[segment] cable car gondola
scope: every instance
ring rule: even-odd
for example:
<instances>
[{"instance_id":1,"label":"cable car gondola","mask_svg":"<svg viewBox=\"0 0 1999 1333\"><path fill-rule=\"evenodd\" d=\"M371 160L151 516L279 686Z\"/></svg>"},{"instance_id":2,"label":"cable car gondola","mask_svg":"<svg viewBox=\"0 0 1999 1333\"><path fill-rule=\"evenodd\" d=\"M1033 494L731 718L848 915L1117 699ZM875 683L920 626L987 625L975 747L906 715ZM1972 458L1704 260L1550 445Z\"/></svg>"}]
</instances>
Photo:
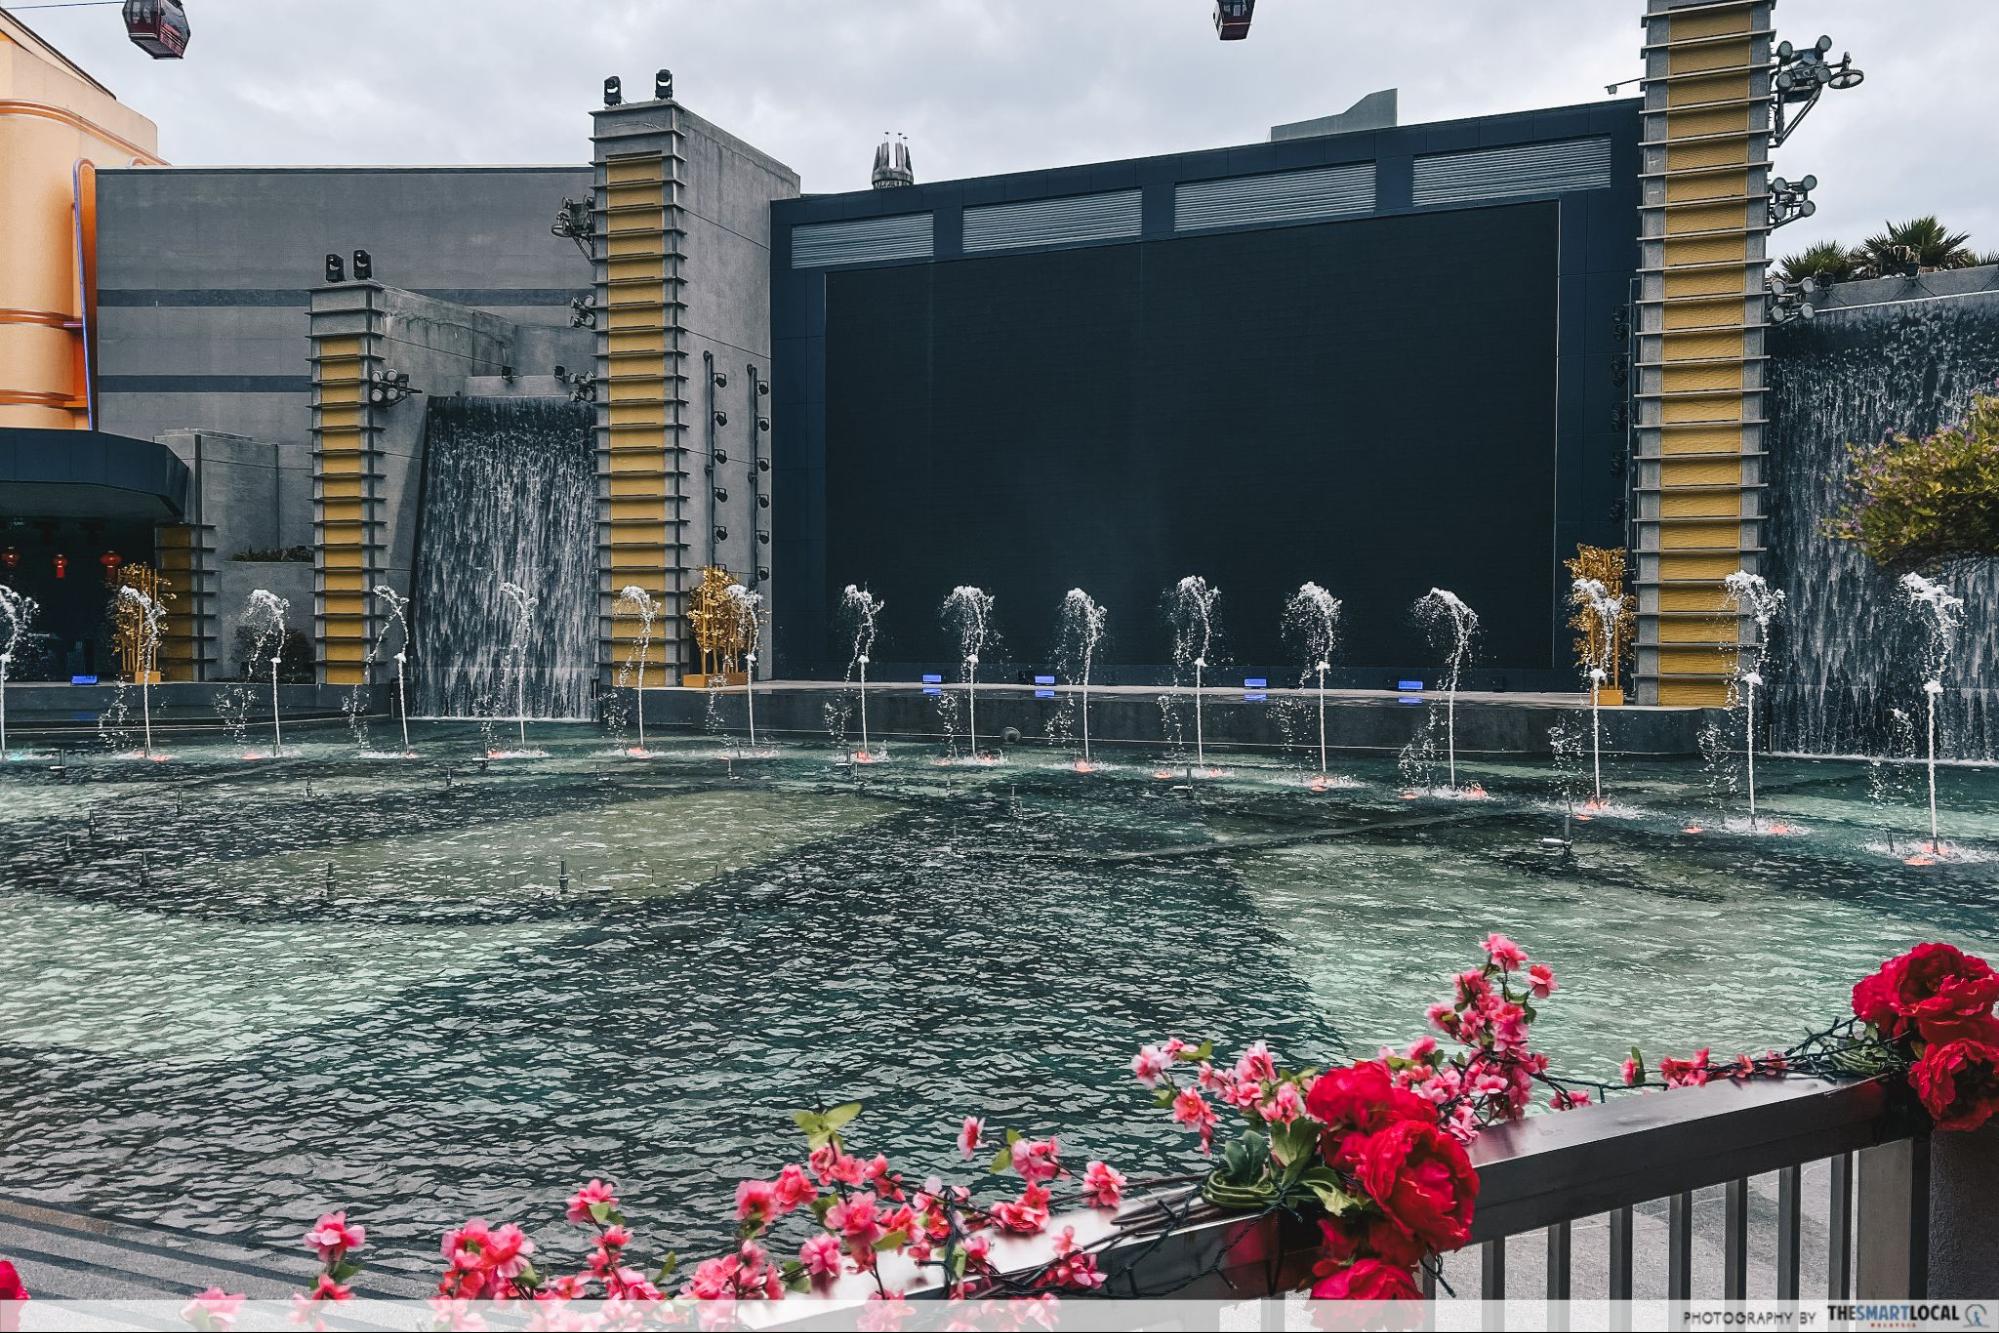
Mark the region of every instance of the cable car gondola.
<instances>
[{"instance_id":1,"label":"cable car gondola","mask_svg":"<svg viewBox=\"0 0 1999 1333\"><path fill-rule=\"evenodd\" d=\"M182 59L190 37L190 26L181 0L124 0L123 15L129 39L155 59Z\"/></svg>"},{"instance_id":2,"label":"cable car gondola","mask_svg":"<svg viewBox=\"0 0 1999 1333\"><path fill-rule=\"evenodd\" d=\"M1255 0L1216 0L1214 20L1219 38L1224 41L1241 40L1247 37L1251 24Z\"/></svg>"}]
</instances>

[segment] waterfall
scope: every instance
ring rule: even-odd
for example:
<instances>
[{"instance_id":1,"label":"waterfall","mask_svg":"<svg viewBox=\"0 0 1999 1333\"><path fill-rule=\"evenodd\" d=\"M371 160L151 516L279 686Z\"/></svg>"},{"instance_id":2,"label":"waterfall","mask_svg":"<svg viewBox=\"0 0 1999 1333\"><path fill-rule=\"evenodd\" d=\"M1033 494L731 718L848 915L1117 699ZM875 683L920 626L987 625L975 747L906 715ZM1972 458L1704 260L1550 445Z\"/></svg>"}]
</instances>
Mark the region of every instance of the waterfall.
<instances>
[{"instance_id":1,"label":"waterfall","mask_svg":"<svg viewBox=\"0 0 1999 1333\"><path fill-rule=\"evenodd\" d=\"M1999 298L1973 297L1821 311L1812 322L1794 321L1771 331L1770 543L1778 582L1791 593L1781 671L1768 673L1775 747L1818 753L1884 753L1891 744L1892 709L1920 716L1928 704L1920 693L1926 628L1910 609L1893 574L1880 570L1860 550L1822 535L1820 524L1840 510L1847 443L1871 444L1894 432L1925 434L1960 418L1974 392L1992 392L1999 369ZM1939 704L1939 753L1958 758L1999 759L1999 614L1999 561L1963 562L1946 579L1972 609Z\"/></svg>"},{"instance_id":2,"label":"waterfall","mask_svg":"<svg viewBox=\"0 0 1999 1333\"><path fill-rule=\"evenodd\" d=\"M514 715L516 682L509 651L516 620L501 586L514 583L536 599L538 609L523 648L527 716L582 719L591 716L596 652L595 470L591 406L562 399L464 397L428 402L423 491L412 611L414 706L422 716Z\"/></svg>"}]
</instances>

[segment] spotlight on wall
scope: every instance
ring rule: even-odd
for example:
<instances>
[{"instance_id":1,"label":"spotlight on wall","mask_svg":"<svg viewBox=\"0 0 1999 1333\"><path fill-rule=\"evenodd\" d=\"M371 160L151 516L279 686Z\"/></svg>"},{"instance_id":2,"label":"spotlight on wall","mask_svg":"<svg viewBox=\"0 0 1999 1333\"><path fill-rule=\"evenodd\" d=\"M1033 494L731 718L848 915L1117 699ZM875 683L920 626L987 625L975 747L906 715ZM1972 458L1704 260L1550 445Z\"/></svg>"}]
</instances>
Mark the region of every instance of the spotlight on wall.
<instances>
[{"instance_id":1,"label":"spotlight on wall","mask_svg":"<svg viewBox=\"0 0 1999 1333\"><path fill-rule=\"evenodd\" d=\"M759 530L756 535L758 543L762 545L769 545L771 539L769 531Z\"/></svg>"},{"instance_id":2,"label":"spotlight on wall","mask_svg":"<svg viewBox=\"0 0 1999 1333\"><path fill-rule=\"evenodd\" d=\"M713 414L714 421L717 426L726 426L728 423L728 417L726 411L717 409Z\"/></svg>"},{"instance_id":3,"label":"spotlight on wall","mask_svg":"<svg viewBox=\"0 0 1999 1333\"><path fill-rule=\"evenodd\" d=\"M715 501L724 504L728 502L729 494L726 488L716 487L713 492Z\"/></svg>"},{"instance_id":4,"label":"spotlight on wall","mask_svg":"<svg viewBox=\"0 0 1999 1333\"><path fill-rule=\"evenodd\" d=\"M756 572L756 576L759 581L767 581L770 577L770 569L766 566L758 566Z\"/></svg>"},{"instance_id":5,"label":"spotlight on wall","mask_svg":"<svg viewBox=\"0 0 1999 1333\"><path fill-rule=\"evenodd\" d=\"M1864 73L1853 65L1850 53L1843 53L1840 63L1828 61L1833 39L1822 35L1810 46L1800 49L1788 41L1779 42L1771 61L1771 98L1775 120L1770 147L1779 147L1816 104L1825 89L1843 90L1857 86L1864 80ZM1794 115L1788 112L1791 107L1799 108Z\"/></svg>"},{"instance_id":6,"label":"spotlight on wall","mask_svg":"<svg viewBox=\"0 0 1999 1333\"><path fill-rule=\"evenodd\" d=\"M553 368L553 376L560 381L567 382L567 370L565 366L561 364L556 364Z\"/></svg>"},{"instance_id":7,"label":"spotlight on wall","mask_svg":"<svg viewBox=\"0 0 1999 1333\"><path fill-rule=\"evenodd\" d=\"M1776 277L1771 277L1766 284L1770 299L1769 322L1774 325L1787 323L1796 320L1811 321L1814 317L1814 309L1806 300L1806 293L1803 287L1795 287Z\"/></svg>"},{"instance_id":8,"label":"spotlight on wall","mask_svg":"<svg viewBox=\"0 0 1999 1333\"><path fill-rule=\"evenodd\" d=\"M713 460L716 465L725 465L729 462L729 457L726 451L719 448L713 451Z\"/></svg>"},{"instance_id":9,"label":"spotlight on wall","mask_svg":"<svg viewBox=\"0 0 1999 1333\"><path fill-rule=\"evenodd\" d=\"M325 280L329 285L345 281L344 261L338 253L328 253L325 257Z\"/></svg>"},{"instance_id":10,"label":"spotlight on wall","mask_svg":"<svg viewBox=\"0 0 1999 1333\"><path fill-rule=\"evenodd\" d=\"M1779 176L1771 178L1768 184L1768 208L1770 227L1775 228L1814 214L1817 206L1808 196L1818 183L1815 175L1809 174L1794 181Z\"/></svg>"},{"instance_id":11,"label":"spotlight on wall","mask_svg":"<svg viewBox=\"0 0 1999 1333\"><path fill-rule=\"evenodd\" d=\"M728 540L729 532L726 527L718 526L714 530L715 541L724 542Z\"/></svg>"},{"instance_id":12,"label":"spotlight on wall","mask_svg":"<svg viewBox=\"0 0 1999 1333\"><path fill-rule=\"evenodd\" d=\"M771 463L769 459L760 457L757 461L757 468L759 472L768 473L771 469Z\"/></svg>"},{"instance_id":13,"label":"spotlight on wall","mask_svg":"<svg viewBox=\"0 0 1999 1333\"><path fill-rule=\"evenodd\" d=\"M605 107L616 107L622 103L621 80L616 75L605 78L603 85L603 99Z\"/></svg>"},{"instance_id":14,"label":"spotlight on wall","mask_svg":"<svg viewBox=\"0 0 1999 1333\"><path fill-rule=\"evenodd\" d=\"M352 254L354 279L361 281L372 280L372 258L369 251L362 249L355 249Z\"/></svg>"},{"instance_id":15,"label":"spotlight on wall","mask_svg":"<svg viewBox=\"0 0 1999 1333\"><path fill-rule=\"evenodd\" d=\"M594 294L571 298L569 324L571 328L596 327L596 311L594 303Z\"/></svg>"},{"instance_id":16,"label":"spotlight on wall","mask_svg":"<svg viewBox=\"0 0 1999 1333\"><path fill-rule=\"evenodd\" d=\"M594 235L594 214L591 200L564 197L551 227L551 234L571 239L575 243L585 259L593 258L590 242Z\"/></svg>"},{"instance_id":17,"label":"spotlight on wall","mask_svg":"<svg viewBox=\"0 0 1999 1333\"><path fill-rule=\"evenodd\" d=\"M727 386L728 382L728 377L726 372L717 370L713 376L713 382L716 388L723 388Z\"/></svg>"},{"instance_id":18,"label":"spotlight on wall","mask_svg":"<svg viewBox=\"0 0 1999 1333\"><path fill-rule=\"evenodd\" d=\"M757 386L757 391L760 396L767 396L770 392L770 386L768 381L760 381Z\"/></svg>"},{"instance_id":19,"label":"spotlight on wall","mask_svg":"<svg viewBox=\"0 0 1999 1333\"><path fill-rule=\"evenodd\" d=\"M403 401L413 394L419 394L425 391L410 386L408 373L389 368L384 368L374 373L369 382L367 393L369 405L380 407L391 407Z\"/></svg>"},{"instance_id":20,"label":"spotlight on wall","mask_svg":"<svg viewBox=\"0 0 1999 1333\"><path fill-rule=\"evenodd\" d=\"M757 419L757 429L762 432L766 432L770 430L771 423L768 417L759 416Z\"/></svg>"},{"instance_id":21,"label":"spotlight on wall","mask_svg":"<svg viewBox=\"0 0 1999 1333\"><path fill-rule=\"evenodd\" d=\"M758 508L767 509L770 507L771 501L768 495L759 494L757 498Z\"/></svg>"},{"instance_id":22,"label":"spotlight on wall","mask_svg":"<svg viewBox=\"0 0 1999 1333\"><path fill-rule=\"evenodd\" d=\"M667 69L661 69L656 72L655 79L655 100L670 100L673 96L673 79L672 72Z\"/></svg>"}]
</instances>

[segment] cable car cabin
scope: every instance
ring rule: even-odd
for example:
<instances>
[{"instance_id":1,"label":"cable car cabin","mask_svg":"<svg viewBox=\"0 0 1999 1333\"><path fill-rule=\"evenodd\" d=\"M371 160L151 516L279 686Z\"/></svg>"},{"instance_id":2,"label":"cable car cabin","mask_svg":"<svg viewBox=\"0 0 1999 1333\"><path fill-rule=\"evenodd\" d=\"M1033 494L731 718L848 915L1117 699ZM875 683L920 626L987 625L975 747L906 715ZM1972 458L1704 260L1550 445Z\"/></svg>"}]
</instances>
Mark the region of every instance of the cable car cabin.
<instances>
[{"instance_id":1,"label":"cable car cabin","mask_svg":"<svg viewBox=\"0 0 1999 1333\"><path fill-rule=\"evenodd\" d=\"M1255 0L1217 0L1214 15L1214 22L1220 39L1226 41L1243 39L1247 37L1251 24Z\"/></svg>"},{"instance_id":2,"label":"cable car cabin","mask_svg":"<svg viewBox=\"0 0 1999 1333\"><path fill-rule=\"evenodd\" d=\"M123 15L129 39L155 59L182 59L190 37L190 26L181 0L124 0Z\"/></svg>"}]
</instances>

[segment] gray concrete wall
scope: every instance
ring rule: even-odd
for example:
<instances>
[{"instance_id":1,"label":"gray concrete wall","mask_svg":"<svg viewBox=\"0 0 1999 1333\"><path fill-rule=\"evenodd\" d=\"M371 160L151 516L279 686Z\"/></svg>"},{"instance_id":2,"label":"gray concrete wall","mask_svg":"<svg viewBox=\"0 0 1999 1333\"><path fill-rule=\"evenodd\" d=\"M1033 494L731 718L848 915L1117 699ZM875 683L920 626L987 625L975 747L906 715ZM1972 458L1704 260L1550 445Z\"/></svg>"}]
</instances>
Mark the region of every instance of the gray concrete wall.
<instances>
[{"instance_id":1,"label":"gray concrete wall","mask_svg":"<svg viewBox=\"0 0 1999 1333\"><path fill-rule=\"evenodd\" d=\"M589 167L545 167L109 168L99 171L99 427L145 439L179 428L212 429L299 445L309 441L308 295L323 279L323 255L368 249L380 280L520 323L567 327L570 299L590 291L591 268L572 242L549 233L561 198L589 196Z\"/></svg>"},{"instance_id":2,"label":"gray concrete wall","mask_svg":"<svg viewBox=\"0 0 1999 1333\"><path fill-rule=\"evenodd\" d=\"M691 564L722 563L765 596L774 611L773 580L758 581L757 569L771 566L771 547L758 542L757 532L770 532L772 510L758 507L758 494L771 498L771 472L756 469L756 457L770 457L770 431L757 425L771 416L771 395L756 393L754 383L769 384L771 373L770 286L770 201L799 195L799 178L796 172L682 107L686 179L685 310L688 392L691 401L689 538ZM712 370L727 376L727 385L715 385L704 353L713 357ZM709 421L717 409L728 417L709 434ZM768 675L771 654L764 652L760 671ZM710 459L710 442L723 458Z\"/></svg>"}]
</instances>

